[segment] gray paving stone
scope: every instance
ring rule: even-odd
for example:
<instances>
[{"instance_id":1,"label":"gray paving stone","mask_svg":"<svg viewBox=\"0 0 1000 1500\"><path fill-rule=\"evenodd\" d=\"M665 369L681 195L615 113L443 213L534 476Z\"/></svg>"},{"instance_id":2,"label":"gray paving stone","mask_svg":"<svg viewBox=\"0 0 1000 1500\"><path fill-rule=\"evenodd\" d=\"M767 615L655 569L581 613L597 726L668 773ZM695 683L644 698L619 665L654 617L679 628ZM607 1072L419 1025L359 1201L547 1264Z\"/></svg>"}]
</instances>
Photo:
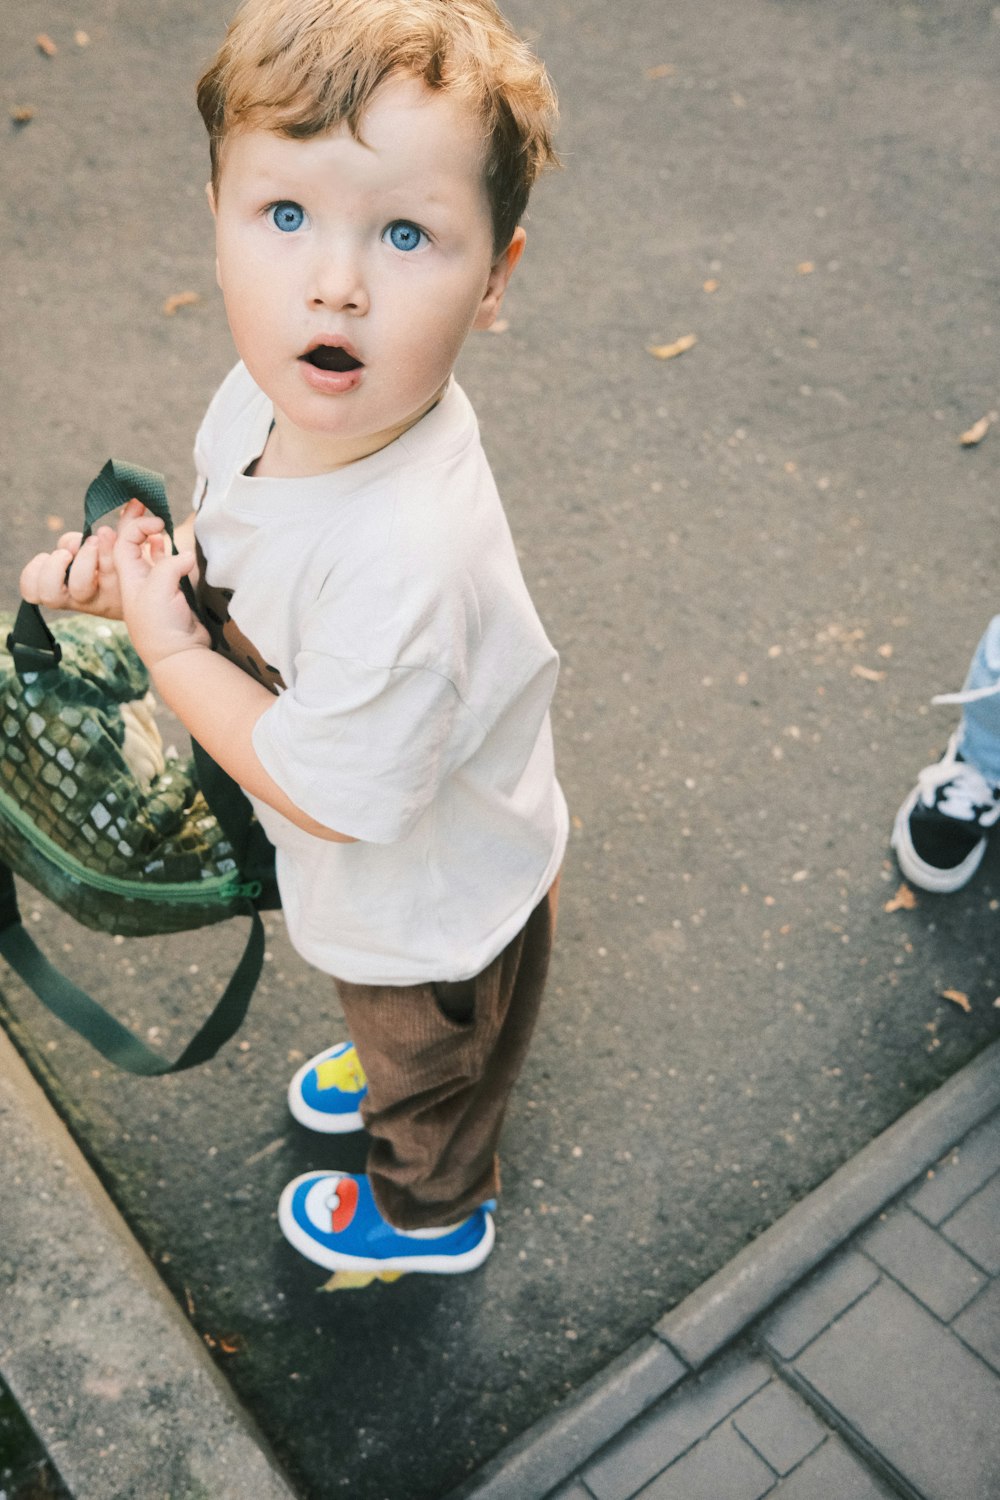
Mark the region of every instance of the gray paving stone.
<instances>
[{"instance_id":1,"label":"gray paving stone","mask_svg":"<svg viewBox=\"0 0 1000 1500\"><path fill-rule=\"evenodd\" d=\"M835 1319L875 1285L879 1279L879 1273L868 1259L849 1248L826 1265L800 1289L792 1293L764 1323L761 1332L764 1343L782 1359L791 1360Z\"/></svg>"},{"instance_id":2,"label":"gray paving stone","mask_svg":"<svg viewBox=\"0 0 1000 1500\"><path fill-rule=\"evenodd\" d=\"M828 1433L801 1399L778 1381L773 1381L736 1412L732 1424L779 1476L787 1475L823 1442Z\"/></svg>"},{"instance_id":3,"label":"gray paving stone","mask_svg":"<svg viewBox=\"0 0 1000 1500\"><path fill-rule=\"evenodd\" d=\"M894 1493L863 1465L837 1437L831 1437L772 1492L772 1500L893 1500Z\"/></svg>"},{"instance_id":4,"label":"gray paving stone","mask_svg":"<svg viewBox=\"0 0 1000 1500\"><path fill-rule=\"evenodd\" d=\"M906 1206L894 1210L864 1233L856 1244L942 1320L950 1322L983 1288L987 1280L966 1257Z\"/></svg>"},{"instance_id":5,"label":"gray paving stone","mask_svg":"<svg viewBox=\"0 0 1000 1500\"><path fill-rule=\"evenodd\" d=\"M582 1478L597 1500L627 1500L770 1381L771 1371L764 1361L738 1353L716 1364L701 1376L684 1383L605 1450L596 1461L583 1470Z\"/></svg>"},{"instance_id":6,"label":"gray paving stone","mask_svg":"<svg viewBox=\"0 0 1000 1500\"><path fill-rule=\"evenodd\" d=\"M1000 1274L1000 1174L997 1174L941 1226L943 1233L983 1269L994 1275Z\"/></svg>"},{"instance_id":7,"label":"gray paving stone","mask_svg":"<svg viewBox=\"0 0 1000 1500\"><path fill-rule=\"evenodd\" d=\"M825 1407L851 1429L869 1449L881 1455L923 1500L982 1500L1000 1494L1000 1383L980 1360L912 1298L890 1282L882 1281L796 1359L793 1370Z\"/></svg>"},{"instance_id":8,"label":"gray paving stone","mask_svg":"<svg viewBox=\"0 0 1000 1500\"><path fill-rule=\"evenodd\" d=\"M723 1500L760 1500L772 1490L775 1484L775 1476L728 1422L701 1442L643 1490L637 1500Z\"/></svg>"},{"instance_id":9,"label":"gray paving stone","mask_svg":"<svg viewBox=\"0 0 1000 1500\"><path fill-rule=\"evenodd\" d=\"M1000 1281L993 1281L952 1324L954 1331L1000 1374Z\"/></svg>"},{"instance_id":10,"label":"gray paving stone","mask_svg":"<svg viewBox=\"0 0 1000 1500\"><path fill-rule=\"evenodd\" d=\"M932 1224L938 1225L1000 1169L1000 1112L971 1133L939 1164L927 1176L923 1183L912 1192L909 1198L910 1205Z\"/></svg>"}]
</instances>

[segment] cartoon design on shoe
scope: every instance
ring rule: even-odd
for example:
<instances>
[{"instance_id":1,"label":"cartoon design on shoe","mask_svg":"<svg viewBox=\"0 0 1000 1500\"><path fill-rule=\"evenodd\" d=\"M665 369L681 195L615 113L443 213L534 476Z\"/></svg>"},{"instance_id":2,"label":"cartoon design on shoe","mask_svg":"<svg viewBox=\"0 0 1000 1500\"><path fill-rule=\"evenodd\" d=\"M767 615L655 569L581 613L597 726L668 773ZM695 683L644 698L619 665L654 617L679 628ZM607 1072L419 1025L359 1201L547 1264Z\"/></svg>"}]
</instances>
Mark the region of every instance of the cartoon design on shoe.
<instances>
[{"instance_id":1,"label":"cartoon design on shoe","mask_svg":"<svg viewBox=\"0 0 1000 1500\"><path fill-rule=\"evenodd\" d=\"M298 1070L289 1085L288 1102L292 1114L299 1123L313 1130L325 1133L343 1133L363 1129L360 1105L367 1092L367 1081L353 1044L349 1042L341 1042L313 1057Z\"/></svg>"},{"instance_id":2,"label":"cartoon design on shoe","mask_svg":"<svg viewBox=\"0 0 1000 1500\"><path fill-rule=\"evenodd\" d=\"M1000 788L989 784L979 771L960 756L957 731L939 762L920 771L917 784L897 813L891 840L900 869L906 878L924 890L936 893L951 893L963 887L976 871L984 855L989 833L1000 818Z\"/></svg>"},{"instance_id":3,"label":"cartoon design on shoe","mask_svg":"<svg viewBox=\"0 0 1000 1500\"><path fill-rule=\"evenodd\" d=\"M331 1271L366 1272L430 1272L454 1274L475 1269L487 1258L494 1244L493 1203L480 1205L466 1220L447 1232L397 1230L382 1217L375 1203L367 1176L315 1170L292 1181L282 1193L278 1211L279 1226L289 1243L309 1260Z\"/></svg>"}]
</instances>

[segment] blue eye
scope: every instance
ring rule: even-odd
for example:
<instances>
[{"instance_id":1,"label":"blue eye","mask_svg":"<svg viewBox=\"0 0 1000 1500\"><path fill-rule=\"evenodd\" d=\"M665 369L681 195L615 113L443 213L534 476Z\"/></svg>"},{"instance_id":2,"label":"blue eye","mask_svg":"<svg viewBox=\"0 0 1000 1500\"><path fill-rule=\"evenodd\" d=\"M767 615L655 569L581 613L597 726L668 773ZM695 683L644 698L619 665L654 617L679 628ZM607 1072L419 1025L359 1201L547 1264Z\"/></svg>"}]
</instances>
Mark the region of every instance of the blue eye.
<instances>
[{"instance_id":1,"label":"blue eye","mask_svg":"<svg viewBox=\"0 0 1000 1500\"><path fill-rule=\"evenodd\" d=\"M291 201L282 201L270 206L267 211L268 220L275 227L285 233L293 233L302 227L306 219L305 210L298 204Z\"/></svg>"},{"instance_id":2,"label":"blue eye","mask_svg":"<svg viewBox=\"0 0 1000 1500\"><path fill-rule=\"evenodd\" d=\"M388 226L383 236L392 246L398 250L406 252L420 248L422 244L427 242L427 235L415 225L407 221L396 221Z\"/></svg>"}]
</instances>

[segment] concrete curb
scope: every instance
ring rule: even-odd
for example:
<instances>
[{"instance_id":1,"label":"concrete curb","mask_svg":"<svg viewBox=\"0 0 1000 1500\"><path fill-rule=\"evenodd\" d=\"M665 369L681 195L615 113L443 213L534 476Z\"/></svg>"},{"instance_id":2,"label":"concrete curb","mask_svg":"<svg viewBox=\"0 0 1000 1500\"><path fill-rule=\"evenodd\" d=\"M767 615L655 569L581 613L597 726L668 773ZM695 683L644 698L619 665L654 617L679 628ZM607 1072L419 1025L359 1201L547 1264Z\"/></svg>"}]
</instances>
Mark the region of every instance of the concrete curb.
<instances>
[{"instance_id":1,"label":"concrete curb","mask_svg":"<svg viewBox=\"0 0 1000 1500\"><path fill-rule=\"evenodd\" d=\"M294 1496L229 1387L131 1235L108 1196L4 1032L0 1033L0 1375L29 1420L74 1500L104 1500L125 1495L186 1500L294 1500Z\"/></svg>"},{"instance_id":2,"label":"concrete curb","mask_svg":"<svg viewBox=\"0 0 1000 1500\"><path fill-rule=\"evenodd\" d=\"M651 1338L640 1341L547 1417L536 1424L451 1495L446 1500L542 1500L625 1426L689 1373L697 1371L741 1334L783 1295L834 1253L850 1236L1000 1106L1000 1040L887 1129L655 1325ZM657 1340L663 1353L677 1357L666 1361L656 1353Z\"/></svg>"}]
</instances>

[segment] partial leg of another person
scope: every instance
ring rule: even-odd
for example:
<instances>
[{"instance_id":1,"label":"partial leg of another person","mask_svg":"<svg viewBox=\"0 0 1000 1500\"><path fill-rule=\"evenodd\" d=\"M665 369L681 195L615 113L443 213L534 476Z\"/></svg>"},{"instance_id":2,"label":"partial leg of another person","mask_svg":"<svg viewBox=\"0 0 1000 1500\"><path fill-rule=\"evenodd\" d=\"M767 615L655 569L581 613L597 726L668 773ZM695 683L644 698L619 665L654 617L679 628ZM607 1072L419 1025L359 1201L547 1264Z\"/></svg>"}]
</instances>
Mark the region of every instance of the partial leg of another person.
<instances>
[{"instance_id":1,"label":"partial leg of another person","mask_svg":"<svg viewBox=\"0 0 1000 1500\"><path fill-rule=\"evenodd\" d=\"M891 840L901 871L913 884L934 893L949 893L962 888L976 872L986 850L989 834L1000 819L1000 615L992 619L977 648L962 692L937 696L934 703L961 705L963 716L940 761L920 771L917 783L897 813Z\"/></svg>"}]
</instances>

